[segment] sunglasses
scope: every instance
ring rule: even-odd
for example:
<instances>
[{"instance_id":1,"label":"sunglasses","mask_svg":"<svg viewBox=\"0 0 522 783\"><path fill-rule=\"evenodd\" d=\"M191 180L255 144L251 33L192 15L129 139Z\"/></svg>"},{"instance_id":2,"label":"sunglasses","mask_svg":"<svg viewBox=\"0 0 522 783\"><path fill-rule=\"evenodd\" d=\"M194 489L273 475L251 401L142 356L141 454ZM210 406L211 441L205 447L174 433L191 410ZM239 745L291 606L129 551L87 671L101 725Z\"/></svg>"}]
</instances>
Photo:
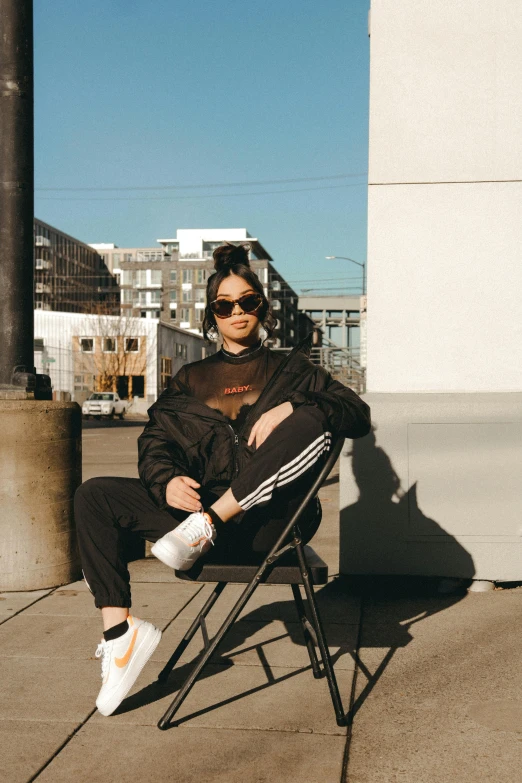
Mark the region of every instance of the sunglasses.
<instances>
[{"instance_id":1,"label":"sunglasses","mask_svg":"<svg viewBox=\"0 0 522 783\"><path fill-rule=\"evenodd\" d=\"M235 306L237 303L245 314L251 314L258 310L263 302L263 298L260 294L254 293L247 293L235 300L225 299L217 299L210 303L210 308L215 315L219 318L229 318L232 314Z\"/></svg>"}]
</instances>

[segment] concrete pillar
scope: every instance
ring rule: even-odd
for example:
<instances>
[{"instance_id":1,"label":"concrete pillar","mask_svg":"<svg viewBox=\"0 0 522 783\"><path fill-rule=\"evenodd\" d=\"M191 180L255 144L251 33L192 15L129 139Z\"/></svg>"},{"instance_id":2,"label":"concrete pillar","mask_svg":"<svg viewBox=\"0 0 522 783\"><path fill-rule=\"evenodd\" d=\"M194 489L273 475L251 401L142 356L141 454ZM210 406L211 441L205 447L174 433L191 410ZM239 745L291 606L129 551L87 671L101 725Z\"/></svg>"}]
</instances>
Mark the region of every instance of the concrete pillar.
<instances>
[{"instance_id":1,"label":"concrete pillar","mask_svg":"<svg viewBox=\"0 0 522 783\"><path fill-rule=\"evenodd\" d=\"M0 400L0 591L34 590L54 587L73 581L81 576L73 519L73 495L81 480L81 410L77 403L27 400Z\"/></svg>"}]
</instances>

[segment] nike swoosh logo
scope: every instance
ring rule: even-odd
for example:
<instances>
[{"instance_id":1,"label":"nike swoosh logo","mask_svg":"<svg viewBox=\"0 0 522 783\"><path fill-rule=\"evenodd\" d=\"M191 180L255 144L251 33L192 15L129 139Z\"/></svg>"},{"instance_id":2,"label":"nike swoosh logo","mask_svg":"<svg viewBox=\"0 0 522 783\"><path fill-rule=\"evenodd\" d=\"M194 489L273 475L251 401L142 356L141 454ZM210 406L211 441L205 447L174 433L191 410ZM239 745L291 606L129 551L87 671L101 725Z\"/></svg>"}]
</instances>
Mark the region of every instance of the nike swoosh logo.
<instances>
[{"instance_id":1,"label":"nike swoosh logo","mask_svg":"<svg viewBox=\"0 0 522 783\"><path fill-rule=\"evenodd\" d=\"M124 656L120 658L115 658L115 663L120 669L127 665L133 650L135 642L137 637L138 629L136 629L133 634L130 644Z\"/></svg>"}]
</instances>

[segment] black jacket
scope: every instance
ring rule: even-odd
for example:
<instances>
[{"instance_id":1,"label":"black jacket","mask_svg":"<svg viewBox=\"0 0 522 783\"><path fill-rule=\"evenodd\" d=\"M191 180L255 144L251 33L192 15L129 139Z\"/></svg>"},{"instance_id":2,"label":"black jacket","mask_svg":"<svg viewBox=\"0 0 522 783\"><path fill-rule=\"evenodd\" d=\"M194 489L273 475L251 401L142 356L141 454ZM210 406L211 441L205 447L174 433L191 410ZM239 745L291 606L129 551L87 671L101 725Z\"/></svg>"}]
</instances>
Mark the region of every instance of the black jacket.
<instances>
[{"instance_id":1,"label":"black jacket","mask_svg":"<svg viewBox=\"0 0 522 783\"><path fill-rule=\"evenodd\" d=\"M164 391L148 411L149 421L138 441L139 457L138 468L141 481L160 509L168 508L165 498L166 486L171 479L179 475L191 476L216 495L221 495L255 449L247 445L249 434L254 423L263 413L286 401L290 401L294 408L304 405L316 405L325 415L332 433L355 439L368 434L370 430L370 408L355 392L333 379L325 369L312 363L308 357L311 345L310 336L293 350L279 366L249 413L242 429L237 436L224 415L185 393L169 388Z\"/></svg>"}]
</instances>

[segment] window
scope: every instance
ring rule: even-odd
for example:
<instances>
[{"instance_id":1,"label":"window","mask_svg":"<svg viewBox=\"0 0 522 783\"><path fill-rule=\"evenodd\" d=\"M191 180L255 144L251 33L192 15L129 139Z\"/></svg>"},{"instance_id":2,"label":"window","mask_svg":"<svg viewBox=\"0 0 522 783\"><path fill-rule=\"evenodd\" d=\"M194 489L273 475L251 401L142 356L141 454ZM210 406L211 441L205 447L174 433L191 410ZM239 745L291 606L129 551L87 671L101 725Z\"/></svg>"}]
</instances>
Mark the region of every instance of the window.
<instances>
[{"instance_id":1,"label":"window","mask_svg":"<svg viewBox=\"0 0 522 783\"><path fill-rule=\"evenodd\" d=\"M135 272L135 285L139 287L145 287L147 284L147 270L139 270Z\"/></svg>"},{"instance_id":2,"label":"window","mask_svg":"<svg viewBox=\"0 0 522 783\"><path fill-rule=\"evenodd\" d=\"M204 310L202 309L196 309L195 312L195 320L198 324L202 323L204 315Z\"/></svg>"},{"instance_id":3,"label":"window","mask_svg":"<svg viewBox=\"0 0 522 783\"><path fill-rule=\"evenodd\" d=\"M167 388L170 379L172 375L172 359L169 357L164 357L162 356L160 360L161 387L161 391Z\"/></svg>"},{"instance_id":4,"label":"window","mask_svg":"<svg viewBox=\"0 0 522 783\"><path fill-rule=\"evenodd\" d=\"M193 270L191 269L183 269L182 272L182 283L191 283L193 275L192 276Z\"/></svg>"},{"instance_id":5,"label":"window","mask_svg":"<svg viewBox=\"0 0 522 783\"><path fill-rule=\"evenodd\" d=\"M150 293L150 298L151 304L153 304L160 303L161 299L161 292L159 291L153 291L151 292Z\"/></svg>"},{"instance_id":6,"label":"window","mask_svg":"<svg viewBox=\"0 0 522 783\"><path fill-rule=\"evenodd\" d=\"M192 301L192 290L186 290L182 291L182 302L186 303Z\"/></svg>"},{"instance_id":7,"label":"window","mask_svg":"<svg viewBox=\"0 0 522 783\"><path fill-rule=\"evenodd\" d=\"M191 312L189 308L181 308L180 321L183 323L187 323L190 327L190 314Z\"/></svg>"},{"instance_id":8,"label":"window","mask_svg":"<svg viewBox=\"0 0 522 783\"><path fill-rule=\"evenodd\" d=\"M161 285L162 281L162 274L161 270L151 270L151 284L154 285Z\"/></svg>"},{"instance_id":9,"label":"window","mask_svg":"<svg viewBox=\"0 0 522 783\"><path fill-rule=\"evenodd\" d=\"M169 293L169 298L172 305L172 303L176 304L177 298L177 291L175 290L171 290Z\"/></svg>"},{"instance_id":10,"label":"window","mask_svg":"<svg viewBox=\"0 0 522 783\"><path fill-rule=\"evenodd\" d=\"M114 353L116 350L116 338L106 337L102 339L102 351L106 353Z\"/></svg>"},{"instance_id":11,"label":"window","mask_svg":"<svg viewBox=\"0 0 522 783\"><path fill-rule=\"evenodd\" d=\"M80 338L80 351L88 353L94 353L94 338Z\"/></svg>"},{"instance_id":12,"label":"window","mask_svg":"<svg viewBox=\"0 0 522 783\"><path fill-rule=\"evenodd\" d=\"M154 310L152 311L151 312L151 317L159 319L160 317L160 311L158 310Z\"/></svg>"},{"instance_id":13,"label":"window","mask_svg":"<svg viewBox=\"0 0 522 783\"><path fill-rule=\"evenodd\" d=\"M197 269L196 272L196 281L198 284L205 283L207 279L208 274L208 270L206 269Z\"/></svg>"},{"instance_id":14,"label":"window","mask_svg":"<svg viewBox=\"0 0 522 783\"><path fill-rule=\"evenodd\" d=\"M196 303L205 303L206 297L206 293L205 289L196 289L195 292L195 299Z\"/></svg>"},{"instance_id":15,"label":"window","mask_svg":"<svg viewBox=\"0 0 522 783\"><path fill-rule=\"evenodd\" d=\"M176 356L182 358L187 358L187 346L183 344L176 343L175 346Z\"/></svg>"},{"instance_id":16,"label":"window","mask_svg":"<svg viewBox=\"0 0 522 783\"><path fill-rule=\"evenodd\" d=\"M121 300L123 304L132 304L134 297L134 293L132 289L125 289L127 290L122 290L121 295L122 296Z\"/></svg>"},{"instance_id":17,"label":"window","mask_svg":"<svg viewBox=\"0 0 522 783\"><path fill-rule=\"evenodd\" d=\"M130 270L126 269L121 271L120 281L122 285L132 285L133 283L133 274L132 270Z\"/></svg>"},{"instance_id":18,"label":"window","mask_svg":"<svg viewBox=\"0 0 522 783\"><path fill-rule=\"evenodd\" d=\"M177 270L175 269L171 269L170 272L170 282L172 283L176 283L177 281Z\"/></svg>"},{"instance_id":19,"label":"window","mask_svg":"<svg viewBox=\"0 0 522 783\"><path fill-rule=\"evenodd\" d=\"M129 253L125 253L123 256L124 263L125 262L132 262L133 260L133 254Z\"/></svg>"},{"instance_id":20,"label":"window","mask_svg":"<svg viewBox=\"0 0 522 783\"><path fill-rule=\"evenodd\" d=\"M125 343L125 351L129 353L132 352L139 352L139 338L126 338Z\"/></svg>"},{"instance_id":21,"label":"window","mask_svg":"<svg viewBox=\"0 0 522 783\"><path fill-rule=\"evenodd\" d=\"M112 257L113 265L116 265L120 263L121 258L120 254L113 254Z\"/></svg>"}]
</instances>

